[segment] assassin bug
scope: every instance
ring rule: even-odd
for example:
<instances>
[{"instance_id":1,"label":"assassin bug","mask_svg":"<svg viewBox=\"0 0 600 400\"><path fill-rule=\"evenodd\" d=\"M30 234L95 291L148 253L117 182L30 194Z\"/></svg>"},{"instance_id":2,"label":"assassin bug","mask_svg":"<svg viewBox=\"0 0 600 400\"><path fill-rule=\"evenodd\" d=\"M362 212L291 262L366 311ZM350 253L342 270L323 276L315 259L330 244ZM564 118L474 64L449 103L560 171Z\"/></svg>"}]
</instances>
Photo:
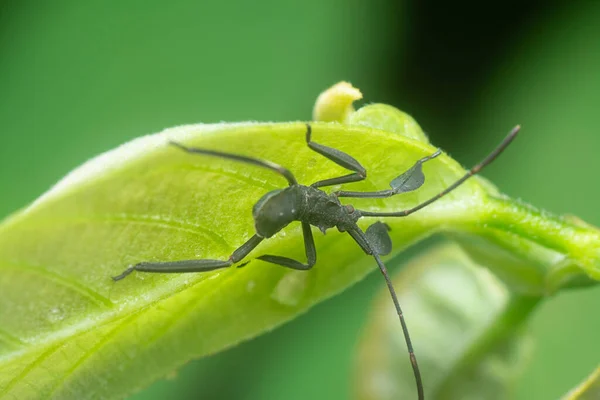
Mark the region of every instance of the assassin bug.
<instances>
[{"instance_id":1,"label":"assassin bug","mask_svg":"<svg viewBox=\"0 0 600 400\"><path fill-rule=\"evenodd\" d=\"M324 233L335 226L340 232L346 232L352 237L365 253L374 257L385 280L401 324L415 378L419 400L425 399L422 380L405 320L394 289L385 266L379 256L389 254L392 249L391 239L388 233L389 227L380 221L374 223L363 232L356 223L361 217L405 217L429 205L455 189L490 163L510 144L520 130L520 126L516 126L498 146L481 162L444 190L427 200L407 210L386 212L373 212L356 209L351 205L341 204L339 197L370 198L383 198L416 190L424 184L425 177L422 171L422 164L440 155L441 149L416 161L415 165L391 181L390 189L371 192L349 191L337 191L329 194L318 188L365 180L368 172L357 160L342 151L313 142L311 124L306 124L306 143L310 149L352 172L346 175L318 181L308 186L299 184L292 173L284 167L274 163L245 156L186 146L175 141L169 144L189 153L213 156L247 163L269 169L283 176L288 182L289 187L268 192L255 204L252 210L256 233L232 253L227 260L202 259L165 262L142 262L128 268L121 274L112 278L114 282L123 279L134 271L161 273L180 273L209 271L229 267L242 260L266 238L270 238L293 221L301 221L307 263L276 255L260 255L257 259L297 270L309 270L315 265L317 257L311 229L311 225L318 227Z\"/></svg>"}]
</instances>

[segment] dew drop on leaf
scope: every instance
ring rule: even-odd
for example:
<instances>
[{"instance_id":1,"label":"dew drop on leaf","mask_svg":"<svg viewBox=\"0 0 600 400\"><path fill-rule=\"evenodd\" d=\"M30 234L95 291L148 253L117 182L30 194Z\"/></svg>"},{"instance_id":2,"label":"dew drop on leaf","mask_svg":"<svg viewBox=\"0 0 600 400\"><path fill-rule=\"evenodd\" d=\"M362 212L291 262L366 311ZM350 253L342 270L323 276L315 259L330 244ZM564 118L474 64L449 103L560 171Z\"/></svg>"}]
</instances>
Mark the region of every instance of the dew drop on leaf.
<instances>
[{"instance_id":1,"label":"dew drop on leaf","mask_svg":"<svg viewBox=\"0 0 600 400\"><path fill-rule=\"evenodd\" d=\"M283 305L294 307L293 306L298 306L307 293L311 285L311 273L306 271L292 271L285 274L277 283L271 295L272 299Z\"/></svg>"},{"instance_id":2,"label":"dew drop on leaf","mask_svg":"<svg viewBox=\"0 0 600 400\"><path fill-rule=\"evenodd\" d=\"M64 312L61 308L55 307L51 309L50 310L47 316L49 322L52 323L56 323L62 321L64 317Z\"/></svg>"}]
</instances>

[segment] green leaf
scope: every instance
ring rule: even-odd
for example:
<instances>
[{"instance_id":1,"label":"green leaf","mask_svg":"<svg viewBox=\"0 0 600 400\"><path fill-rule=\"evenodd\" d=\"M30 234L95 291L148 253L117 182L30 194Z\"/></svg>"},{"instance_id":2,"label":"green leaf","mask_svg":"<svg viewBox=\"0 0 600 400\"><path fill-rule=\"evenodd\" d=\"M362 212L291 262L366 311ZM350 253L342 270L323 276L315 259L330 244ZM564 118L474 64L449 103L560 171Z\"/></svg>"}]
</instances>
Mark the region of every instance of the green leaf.
<instances>
[{"instance_id":1,"label":"green leaf","mask_svg":"<svg viewBox=\"0 0 600 400\"><path fill-rule=\"evenodd\" d=\"M428 138L415 120L409 115L387 104L369 104L350 114L345 123L352 125L362 125L391 132L395 132L413 139L428 143Z\"/></svg>"},{"instance_id":2,"label":"green leaf","mask_svg":"<svg viewBox=\"0 0 600 400\"><path fill-rule=\"evenodd\" d=\"M595 400L600 398L600 367L598 367L589 377L576 388L563 397L562 400Z\"/></svg>"},{"instance_id":3,"label":"green leaf","mask_svg":"<svg viewBox=\"0 0 600 400\"><path fill-rule=\"evenodd\" d=\"M573 217L557 217L526 204L491 194L488 199L489 213L482 217L481 223L469 229L452 231L449 235L458 241L474 260L490 269L514 291L528 295L549 295L562 288L593 286L600 277L599 246L600 230Z\"/></svg>"},{"instance_id":4,"label":"green leaf","mask_svg":"<svg viewBox=\"0 0 600 400\"><path fill-rule=\"evenodd\" d=\"M306 148L303 123L260 124L256 123L183 126L138 139L100 156L70 174L36 202L0 224L0 398L121 398L168 374L190 359L212 354L279 325L366 276L376 266L349 237L333 232L326 236L317 235L318 265L310 272L292 271L255 260L243 269L231 269L201 274L135 274L116 284L110 278L135 262L226 257L253 234L252 205L268 191L286 186L283 179L270 171L226 160L187 154L167 144L168 140L271 160L289 168L301 183L309 183L348 172ZM489 242L503 251L522 250L514 255L536 261L533 288L540 292L547 290L543 277L568 259L571 267L567 276L598 275L598 247L600 236L596 230L559 219L489 196L490 185L474 178L454 193L409 218L389 220L395 253L432 233L441 231L494 236ZM347 186L354 189L373 190L385 188L393 178L436 148L405 136L367 127L318 122L313 124L313 140L352 154L371 172L367 181ZM387 199L356 199L355 206L371 210L402 209L427 199L462 175L465 171L445 154L424 165L426 183L420 190ZM268 252L304 259L300 228L295 224L259 246L249 259ZM548 249L553 258L520 249L518 245ZM364 229L374 221L366 219L360 224ZM511 271L518 277L530 272Z\"/></svg>"},{"instance_id":5,"label":"green leaf","mask_svg":"<svg viewBox=\"0 0 600 400\"><path fill-rule=\"evenodd\" d=\"M514 381L521 375L531 352L530 342L521 325L542 297L512 296L505 286L487 270L472 262L457 245L444 244L411 261L393 280L400 299L405 314L423 379L426 399L512 399ZM404 340L400 330L397 316L387 290L382 290L372 308L371 315L358 350L355 379L358 400L383 400L416 398L416 387Z\"/></svg>"}]
</instances>

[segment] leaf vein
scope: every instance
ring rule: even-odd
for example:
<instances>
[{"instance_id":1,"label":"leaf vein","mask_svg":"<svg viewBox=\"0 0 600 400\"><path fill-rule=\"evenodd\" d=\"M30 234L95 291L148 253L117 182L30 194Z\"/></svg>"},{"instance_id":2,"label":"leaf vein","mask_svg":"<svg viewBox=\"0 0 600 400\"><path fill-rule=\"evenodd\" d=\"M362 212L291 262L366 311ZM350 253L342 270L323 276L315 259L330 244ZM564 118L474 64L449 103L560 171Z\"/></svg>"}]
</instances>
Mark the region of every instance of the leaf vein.
<instances>
[{"instance_id":1,"label":"leaf vein","mask_svg":"<svg viewBox=\"0 0 600 400\"><path fill-rule=\"evenodd\" d=\"M183 171L201 171L213 173L223 175L234 179L246 184L263 189L268 190L280 189L283 185L277 185L270 183L267 181L259 180L251 176L247 175L240 174L239 172L234 172L228 169L220 168L207 167L203 165L195 164L186 164L180 165L177 168ZM274 174L275 177L278 176Z\"/></svg>"},{"instance_id":2,"label":"leaf vein","mask_svg":"<svg viewBox=\"0 0 600 400\"><path fill-rule=\"evenodd\" d=\"M14 336L6 331L2 329L0 329L0 342L4 342L6 344L11 347L19 348L24 346L24 344L18 337Z\"/></svg>"},{"instance_id":3,"label":"leaf vein","mask_svg":"<svg viewBox=\"0 0 600 400\"><path fill-rule=\"evenodd\" d=\"M38 275L60 286L66 287L72 291L76 292L97 304L110 308L113 308L113 304L110 300L73 279L55 273L45 267L21 262L13 262L5 260L0 262L0 269L11 269L30 272Z\"/></svg>"},{"instance_id":4,"label":"leaf vein","mask_svg":"<svg viewBox=\"0 0 600 400\"><path fill-rule=\"evenodd\" d=\"M93 219L112 222L126 222L166 228L201 236L210 239L222 246L225 250L229 250L231 247L223 237L214 231L199 224L194 224L174 219L166 218L159 215L128 214L125 213L121 214L92 216Z\"/></svg>"},{"instance_id":5,"label":"leaf vein","mask_svg":"<svg viewBox=\"0 0 600 400\"><path fill-rule=\"evenodd\" d=\"M143 315L143 311L129 316L120 321L111 331L102 337L102 339L89 349L85 350L79 359L66 371L64 373L60 379L57 379L47 395L48 398L57 391L60 386L65 383L70 376L74 374L78 367L81 365L101 348L123 329L140 316Z\"/></svg>"},{"instance_id":6,"label":"leaf vein","mask_svg":"<svg viewBox=\"0 0 600 400\"><path fill-rule=\"evenodd\" d=\"M63 343L58 343L51 346L45 351L40 354L32 363L28 365L18 374L11 380L5 388L0 391L0 395L7 395L12 388L23 379L35 368L39 365L61 347L62 347Z\"/></svg>"}]
</instances>

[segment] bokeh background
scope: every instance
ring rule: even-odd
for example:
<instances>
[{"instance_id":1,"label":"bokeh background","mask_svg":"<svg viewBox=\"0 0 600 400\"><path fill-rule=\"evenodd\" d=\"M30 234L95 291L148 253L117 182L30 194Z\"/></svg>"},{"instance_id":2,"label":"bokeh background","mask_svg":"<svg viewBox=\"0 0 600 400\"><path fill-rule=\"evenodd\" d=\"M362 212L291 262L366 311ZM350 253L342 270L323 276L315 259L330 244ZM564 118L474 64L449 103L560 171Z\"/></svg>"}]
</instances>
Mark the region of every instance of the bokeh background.
<instances>
[{"instance_id":1,"label":"bokeh background","mask_svg":"<svg viewBox=\"0 0 600 400\"><path fill-rule=\"evenodd\" d=\"M31 1L3 0L0 9L0 218L28 204L68 171L94 155L141 135L184 123L251 120L268 121L308 120L317 93L339 80L349 80L363 91L367 102L388 102L414 115L435 143L466 165L476 162L516 123L523 124L523 133L515 145L486 174L506 193L556 213L571 213L599 226L600 170L600 2L522 2L514 0L492 3L433 0L321 1L286 2L269 0L251 2L183 1ZM349 399L352 360L371 299L384 282L374 273L368 279L281 328L217 355L188 364L169 380L158 382L133 398L137 400L162 399ZM556 399L579 381L600 362L599 318L600 288L562 293L544 303L530 323L538 347L530 367L519 384L518 399Z\"/></svg>"}]
</instances>

